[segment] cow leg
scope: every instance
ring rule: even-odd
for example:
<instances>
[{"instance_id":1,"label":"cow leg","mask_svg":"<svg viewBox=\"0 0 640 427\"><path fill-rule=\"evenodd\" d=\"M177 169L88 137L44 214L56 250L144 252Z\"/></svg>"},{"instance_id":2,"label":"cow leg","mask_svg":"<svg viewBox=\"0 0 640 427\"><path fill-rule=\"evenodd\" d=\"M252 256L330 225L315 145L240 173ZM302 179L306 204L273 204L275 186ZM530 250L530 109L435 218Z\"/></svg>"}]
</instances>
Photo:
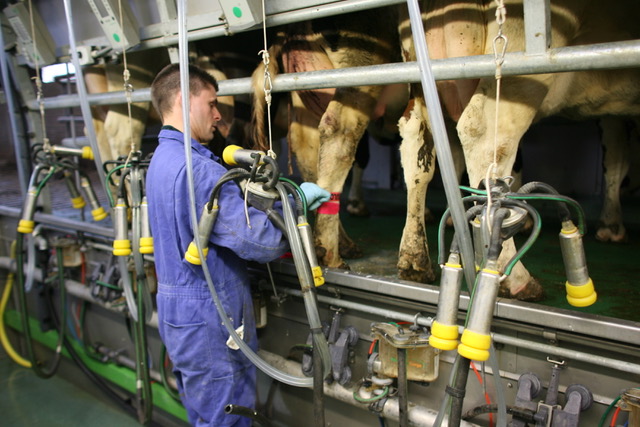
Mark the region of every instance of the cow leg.
<instances>
[{"instance_id":1,"label":"cow leg","mask_svg":"<svg viewBox=\"0 0 640 427\"><path fill-rule=\"evenodd\" d=\"M629 171L630 161L629 155L630 149L627 130L624 119L609 116L601 119L600 124L602 132L602 138L604 161L605 196L598 229L596 233L596 238L601 241L622 242L626 241L626 232L623 222L620 198L620 188L623 180Z\"/></svg>"},{"instance_id":2,"label":"cow leg","mask_svg":"<svg viewBox=\"0 0 640 427\"><path fill-rule=\"evenodd\" d=\"M429 255L426 235L425 220L426 197L427 187L434 174L435 153L432 139L429 132L427 132L426 109L423 99L417 98L408 119L403 117L399 123L400 134L402 139L400 148L401 158L407 190L407 214L399 251L398 269L400 278L417 282L426 283L434 282L435 278Z\"/></svg>"},{"instance_id":3,"label":"cow leg","mask_svg":"<svg viewBox=\"0 0 640 427\"><path fill-rule=\"evenodd\" d=\"M380 89L376 87L344 88L337 90L334 98L323 115L319 125L320 143L318 166L318 177L317 184L333 193L341 193L350 169L354 161L357 144L368 125L370 114L374 106L374 101L379 94ZM335 214L318 213L316 221L316 248L318 252L320 262L330 267L343 267L344 263L340 255L339 248L340 224L339 215ZM343 237L343 244L349 245L353 248L358 248L344 232ZM345 236L348 240L344 241Z\"/></svg>"},{"instance_id":4,"label":"cow leg","mask_svg":"<svg viewBox=\"0 0 640 427\"><path fill-rule=\"evenodd\" d=\"M351 215L363 217L368 216L369 212L364 201L362 183L364 171L369 161L369 136L367 132L365 132L357 147L355 158L351 172L351 182L349 190L347 210Z\"/></svg>"},{"instance_id":5,"label":"cow leg","mask_svg":"<svg viewBox=\"0 0 640 427\"><path fill-rule=\"evenodd\" d=\"M91 106L94 128L96 136L99 153L102 161L112 159L111 147L104 131L104 123L108 112L108 108L104 106ZM91 66L83 68L83 74L87 91L91 94L108 92L108 82L104 67L100 66Z\"/></svg>"},{"instance_id":6,"label":"cow leg","mask_svg":"<svg viewBox=\"0 0 640 427\"><path fill-rule=\"evenodd\" d=\"M292 104L294 113L289 127L288 142L291 147L291 151L295 153L296 163L304 181L312 182L316 182L318 178L319 148L320 144L319 131L319 119L312 114L303 106L297 92L291 92ZM362 252L348 235L339 221L338 232L338 252L340 257L351 258L356 258L362 256ZM326 253L325 249L318 249L318 255L320 263L325 263L321 256ZM344 262L336 267L343 268L348 268ZM318 224L316 224L316 236L320 233Z\"/></svg>"},{"instance_id":7,"label":"cow leg","mask_svg":"<svg viewBox=\"0 0 640 427\"><path fill-rule=\"evenodd\" d=\"M460 119L457 128L464 152L471 186L477 186L484 179L493 160L495 147L498 177L510 176L516 156L519 141L531 124L546 93L546 87L537 79L526 77L503 80L498 125L499 140L494 144L495 104L495 81L491 79L483 80ZM540 300L543 295L542 287L519 261L512 270L511 274L501 285L501 294L523 300ZM511 238L504 243L498 263L500 271L504 271L505 265L515 253L515 246Z\"/></svg>"}]
</instances>

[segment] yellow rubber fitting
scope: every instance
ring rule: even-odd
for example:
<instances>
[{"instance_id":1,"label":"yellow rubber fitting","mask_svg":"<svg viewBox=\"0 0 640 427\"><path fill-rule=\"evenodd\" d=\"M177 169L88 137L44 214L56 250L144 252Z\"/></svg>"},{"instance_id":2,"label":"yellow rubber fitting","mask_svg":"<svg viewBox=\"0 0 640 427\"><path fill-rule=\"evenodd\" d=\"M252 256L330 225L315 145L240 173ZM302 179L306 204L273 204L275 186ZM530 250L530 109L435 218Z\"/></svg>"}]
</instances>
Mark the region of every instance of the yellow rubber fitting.
<instances>
[{"instance_id":1,"label":"yellow rubber fitting","mask_svg":"<svg viewBox=\"0 0 640 427\"><path fill-rule=\"evenodd\" d=\"M82 157L83 159L94 160L94 155L92 150L90 146L84 146L82 149Z\"/></svg>"},{"instance_id":2,"label":"yellow rubber fitting","mask_svg":"<svg viewBox=\"0 0 640 427\"><path fill-rule=\"evenodd\" d=\"M226 164L235 166L237 163L234 158L233 156L236 151L240 149L242 149L242 147L235 145L229 145L224 149L223 154L223 159Z\"/></svg>"},{"instance_id":3,"label":"yellow rubber fitting","mask_svg":"<svg viewBox=\"0 0 640 427\"><path fill-rule=\"evenodd\" d=\"M431 326L431 332L432 336L436 336L440 339L449 340L457 340L459 336L458 328L457 325L448 325L442 324L434 320Z\"/></svg>"},{"instance_id":4,"label":"yellow rubber fitting","mask_svg":"<svg viewBox=\"0 0 640 427\"><path fill-rule=\"evenodd\" d=\"M578 228L575 226L572 228L566 229L562 228L561 231L562 234L572 234L576 232L578 232Z\"/></svg>"},{"instance_id":5,"label":"yellow rubber fitting","mask_svg":"<svg viewBox=\"0 0 640 427\"><path fill-rule=\"evenodd\" d=\"M442 339L433 335L429 336L429 343L431 347L445 351L450 350L455 350L459 344L457 340L452 340Z\"/></svg>"},{"instance_id":6,"label":"yellow rubber fitting","mask_svg":"<svg viewBox=\"0 0 640 427\"><path fill-rule=\"evenodd\" d=\"M445 263L445 266L448 267L459 269L462 269L462 265L460 264L447 263L449 262Z\"/></svg>"},{"instance_id":7,"label":"yellow rubber fitting","mask_svg":"<svg viewBox=\"0 0 640 427\"><path fill-rule=\"evenodd\" d=\"M140 240L140 245L139 252L142 254L152 254L153 252L153 237L141 237Z\"/></svg>"},{"instance_id":8,"label":"yellow rubber fitting","mask_svg":"<svg viewBox=\"0 0 640 427\"><path fill-rule=\"evenodd\" d=\"M116 256L127 256L131 254L131 242L128 240L124 239L122 240L114 240L113 245L113 254Z\"/></svg>"},{"instance_id":9,"label":"yellow rubber fitting","mask_svg":"<svg viewBox=\"0 0 640 427\"><path fill-rule=\"evenodd\" d=\"M19 223L17 229L18 232L24 234L29 234L33 232L35 226L35 222L31 220L25 220L23 219L19 221Z\"/></svg>"},{"instance_id":10,"label":"yellow rubber fitting","mask_svg":"<svg viewBox=\"0 0 640 427\"><path fill-rule=\"evenodd\" d=\"M489 353L488 349L490 348L491 340L490 335L482 334L474 332L466 328L461 337L461 343L458 347L458 353L464 357L471 360L486 361L489 357Z\"/></svg>"},{"instance_id":11,"label":"yellow rubber fitting","mask_svg":"<svg viewBox=\"0 0 640 427\"><path fill-rule=\"evenodd\" d=\"M190 263L196 265L202 265L202 260L200 259L197 247L195 243L191 242L185 254L185 260ZM208 248L204 248L202 249L205 259L208 253Z\"/></svg>"},{"instance_id":12,"label":"yellow rubber fitting","mask_svg":"<svg viewBox=\"0 0 640 427\"><path fill-rule=\"evenodd\" d=\"M78 197L72 198L71 201L73 208L78 209L80 209L86 206L86 204L82 196L80 196Z\"/></svg>"},{"instance_id":13,"label":"yellow rubber fitting","mask_svg":"<svg viewBox=\"0 0 640 427\"><path fill-rule=\"evenodd\" d=\"M322 268L319 266L317 266L312 268L312 272L315 286L318 287L324 285L325 281L324 277L323 276Z\"/></svg>"},{"instance_id":14,"label":"yellow rubber fitting","mask_svg":"<svg viewBox=\"0 0 640 427\"><path fill-rule=\"evenodd\" d=\"M573 285L568 282L566 282L565 286L567 294L567 300L572 306L579 307L586 307L595 303L597 299L597 293L595 292L594 285L590 277L588 282L582 285Z\"/></svg>"},{"instance_id":15,"label":"yellow rubber fitting","mask_svg":"<svg viewBox=\"0 0 640 427\"><path fill-rule=\"evenodd\" d=\"M102 206L91 211L92 216L95 221L100 221L104 219L108 216L108 214Z\"/></svg>"},{"instance_id":16,"label":"yellow rubber fitting","mask_svg":"<svg viewBox=\"0 0 640 427\"><path fill-rule=\"evenodd\" d=\"M462 356L470 360L480 361L484 361L488 360L489 356L489 351L485 350L479 350L468 346L464 344L460 344L458 347L458 353Z\"/></svg>"}]
</instances>

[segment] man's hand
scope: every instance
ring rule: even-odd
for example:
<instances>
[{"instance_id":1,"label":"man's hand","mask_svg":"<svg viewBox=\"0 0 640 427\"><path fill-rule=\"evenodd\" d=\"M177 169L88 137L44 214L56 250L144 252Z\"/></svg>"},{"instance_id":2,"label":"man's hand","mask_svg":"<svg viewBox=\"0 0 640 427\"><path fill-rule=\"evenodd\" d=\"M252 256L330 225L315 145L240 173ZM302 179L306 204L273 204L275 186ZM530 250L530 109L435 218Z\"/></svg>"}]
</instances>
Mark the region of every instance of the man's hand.
<instances>
[{"instance_id":1,"label":"man's hand","mask_svg":"<svg viewBox=\"0 0 640 427\"><path fill-rule=\"evenodd\" d=\"M330 200L331 194L324 189L313 183L305 182L300 185L300 188L304 194L307 201L308 210L314 210L318 208L321 204Z\"/></svg>"}]
</instances>

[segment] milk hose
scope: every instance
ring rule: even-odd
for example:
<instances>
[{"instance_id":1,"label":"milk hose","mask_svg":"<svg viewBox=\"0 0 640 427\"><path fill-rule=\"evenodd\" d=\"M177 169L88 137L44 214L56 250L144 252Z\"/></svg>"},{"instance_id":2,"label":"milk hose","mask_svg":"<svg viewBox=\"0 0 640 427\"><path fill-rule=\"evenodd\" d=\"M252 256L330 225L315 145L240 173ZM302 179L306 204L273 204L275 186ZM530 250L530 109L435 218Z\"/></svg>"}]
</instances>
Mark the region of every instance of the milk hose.
<instances>
[{"instance_id":1,"label":"milk hose","mask_svg":"<svg viewBox=\"0 0 640 427\"><path fill-rule=\"evenodd\" d=\"M236 333L221 304L211 278L207 263L203 261L202 265L205 277L215 305L222 320L229 333L246 356L264 373L277 380L293 386L304 387L310 387L314 384L312 378L294 376L281 371L266 362L255 353ZM293 211L289 203L286 191L280 184L276 184L276 188L284 199L282 204L285 221L285 230L290 230L287 234L292 233L294 243L290 243L294 254L294 259L298 258L306 261L302 249L293 216ZM217 203L217 194L224 183L233 179L248 177L249 173L240 167L229 171L221 178L212 191L209 202L209 209ZM325 377L329 373L331 367L328 346L326 339L322 333L322 338L316 338L318 349L323 358ZM316 300L306 297L305 305L310 316L310 325L317 325L321 333L321 324L317 310L317 306L307 306ZM196 229L194 233L200 258L204 259L203 249L199 240ZM307 270L307 274L301 273L306 283L313 283L311 273ZM190 181L188 186L192 187L194 182Z\"/></svg>"},{"instance_id":2,"label":"milk hose","mask_svg":"<svg viewBox=\"0 0 640 427\"><path fill-rule=\"evenodd\" d=\"M42 378L49 378L55 374L60 363L64 333L64 326L66 322L67 313L65 300L66 294L66 290L64 282L63 259L61 248L56 249L57 260L58 264L58 278L59 282L62 317L58 333L58 341L56 345L55 354L49 364L49 368L43 368L40 362L37 361L33 350L26 299L26 293L24 287L24 277L22 253L23 249L23 237L20 232L16 242L16 258L17 264L16 275L18 286L18 293L22 327L25 339L28 358L36 375ZM35 272L30 272L30 274L35 274ZM45 284L45 293L47 288Z\"/></svg>"}]
</instances>

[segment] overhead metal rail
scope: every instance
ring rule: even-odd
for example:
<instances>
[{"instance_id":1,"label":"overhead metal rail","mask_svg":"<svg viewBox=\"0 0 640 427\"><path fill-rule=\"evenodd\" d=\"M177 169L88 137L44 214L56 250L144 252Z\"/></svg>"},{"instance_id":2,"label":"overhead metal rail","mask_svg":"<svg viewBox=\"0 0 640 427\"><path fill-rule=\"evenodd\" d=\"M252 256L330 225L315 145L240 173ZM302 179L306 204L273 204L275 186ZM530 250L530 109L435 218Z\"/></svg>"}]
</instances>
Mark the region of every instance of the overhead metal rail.
<instances>
[{"instance_id":1,"label":"overhead metal rail","mask_svg":"<svg viewBox=\"0 0 640 427\"><path fill-rule=\"evenodd\" d=\"M522 52L506 54L502 70L503 76L508 76L605 69L640 68L640 40L549 49L546 53L537 55L528 55ZM283 92L299 90L420 82L420 71L417 62L407 62L297 73L281 74L273 78L273 92ZM495 74L495 59L493 55L479 55L475 56L432 60L433 73L436 80L452 80L489 77ZM247 94L252 92L250 77L219 81L219 96ZM120 91L88 95L89 105L108 105L126 102L125 91ZM76 95L61 95L44 99L44 109L72 107L80 105ZM150 88L137 89L132 95L132 101L137 102L150 101ZM39 106L35 100L27 103L28 109L37 110Z\"/></svg>"},{"instance_id":2,"label":"overhead metal rail","mask_svg":"<svg viewBox=\"0 0 640 427\"><path fill-rule=\"evenodd\" d=\"M507 53L502 71L505 76L605 69L631 68L640 67L640 40L546 49L549 43L548 0L524 0L526 52ZM279 75L273 79L273 92L281 92L297 90L420 82L420 71L417 62L409 62ZM403 3L399 0L351 0L336 2L267 16L267 26L274 26ZM495 59L493 55L480 55L476 56L432 60L433 74L436 80L452 80L493 76L495 72ZM220 82L219 95L236 95L252 93L250 78L228 80ZM89 105L108 105L126 102L125 91L88 95ZM190 31L187 36L189 41L220 37L226 35L226 29L222 24L207 28ZM44 99L45 109L73 107L80 105L75 95L62 95ZM178 42L177 34L142 40L139 49L174 46ZM150 89L137 89L132 96L134 102L150 102ZM36 100L27 102L27 107L33 111L39 108Z\"/></svg>"}]
</instances>

